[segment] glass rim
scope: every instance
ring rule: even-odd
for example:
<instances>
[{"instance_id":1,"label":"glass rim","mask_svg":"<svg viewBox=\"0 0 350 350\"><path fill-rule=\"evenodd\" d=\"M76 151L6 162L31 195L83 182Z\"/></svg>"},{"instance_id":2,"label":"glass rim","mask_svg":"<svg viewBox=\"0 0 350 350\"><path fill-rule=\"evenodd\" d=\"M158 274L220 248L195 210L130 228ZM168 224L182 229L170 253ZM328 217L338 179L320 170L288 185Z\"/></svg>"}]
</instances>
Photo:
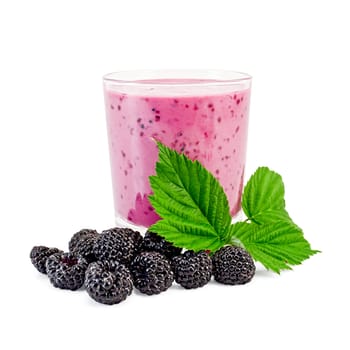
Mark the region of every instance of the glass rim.
<instances>
[{"instance_id":1,"label":"glass rim","mask_svg":"<svg viewBox=\"0 0 350 350\"><path fill-rule=\"evenodd\" d=\"M118 85L139 86L160 86L164 87L171 86L184 86L188 87L203 86L212 86L236 84L244 82L248 82L252 80L252 76L246 73L237 71L216 69L156 69L150 70L131 70L117 71L105 74L103 77L104 82ZM175 79L174 82L161 81L161 79ZM188 79L188 82L184 81L176 81L176 79Z\"/></svg>"}]
</instances>

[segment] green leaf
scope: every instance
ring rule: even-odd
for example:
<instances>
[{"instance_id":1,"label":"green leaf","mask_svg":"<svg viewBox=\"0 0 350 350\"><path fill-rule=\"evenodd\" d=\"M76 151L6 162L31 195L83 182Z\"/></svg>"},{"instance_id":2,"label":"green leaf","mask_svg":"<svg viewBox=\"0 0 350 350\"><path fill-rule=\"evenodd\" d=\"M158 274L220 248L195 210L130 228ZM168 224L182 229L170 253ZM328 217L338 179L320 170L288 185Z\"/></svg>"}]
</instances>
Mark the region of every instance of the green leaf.
<instances>
[{"instance_id":1,"label":"green leaf","mask_svg":"<svg viewBox=\"0 0 350 350\"><path fill-rule=\"evenodd\" d=\"M177 246L197 251L204 249L214 252L226 244L233 244L242 246L252 255L255 260L260 261L266 268L278 273L302 262L319 251L311 249L310 245L304 237L301 229L293 223L285 208L284 193L284 187L281 176L266 167L259 168L251 178L244 189L242 207L248 218L248 221L231 224L228 201L222 188L214 176L209 172L197 161L192 161L184 155L170 149L158 142L159 159L156 165L156 175L149 178L153 193L149 198L153 206L162 219L149 228Z\"/></svg>"},{"instance_id":2,"label":"green leaf","mask_svg":"<svg viewBox=\"0 0 350 350\"><path fill-rule=\"evenodd\" d=\"M229 231L231 220L228 201L223 189L215 177L209 172L197 161L191 161L188 157L173 150L158 142L159 159L156 165L156 175L150 177L150 182L153 193L149 198L152 205L162 219L149 228L177 246L197 251L203 249L214 251L218 249L230 240Z\"/></svg>"},{"instance_id":3,"label":"green leaf","mask_svg":"<svg viewBox=\"0 0 350 350\"><path fill-rule=\"evenodd\" d=\"M261 225L245 223L238 223L232 226L231 231L233 235L232 239L239 241L252 256L255 260L260 261L266 268L278 273L282 270L291 269L291 265L296 265L300 264L306 259L320 251L310 249L310 245L304 237L301 229L290 221L280 221L273 223L265 224Z\"/></svg>"},{"instance_id":4,"label":"green leaf","mask_svg":"<svg viewBox=\"0 0 350 350\"><path fill-rule=\"evenodd\" d=\"M208 249L214 252L220 248L225 244L213 235L208 235L206 227L191 225L184 224L180 221L165 220L161 220L152 225L150 230L157 233L162 236L166 238L167 241L172 242L175 246L183 248L184 247L196 251L204 250Z\"/></svg>"},{"instance_id":5,"label":"green leaf","mask_svg":"<svg viewBox=\"0 0 350 350\"><path fill-rule=\"evenodd\" d=\"M285 208L284 191L284 185L280 175L266 167L259 167L249 180L245 186L242 198L242 208L248 219L257 224L269 223L279 221L291 221L288 213Z\"/></svg>"},{"instance_id":6,"label":"green leaf","mask_svg":"<svg viewBox=\"0 0 350 350\"><path fill-rule=\"evenodd\" d=\"M231 243L235 244L236 245L242 245L242 241L244 241L245 236L250 234L252 230L253 224L252 224L245 222L238 222L236 223L231 225L230 229Z\"/></svg>"}]
</instances>

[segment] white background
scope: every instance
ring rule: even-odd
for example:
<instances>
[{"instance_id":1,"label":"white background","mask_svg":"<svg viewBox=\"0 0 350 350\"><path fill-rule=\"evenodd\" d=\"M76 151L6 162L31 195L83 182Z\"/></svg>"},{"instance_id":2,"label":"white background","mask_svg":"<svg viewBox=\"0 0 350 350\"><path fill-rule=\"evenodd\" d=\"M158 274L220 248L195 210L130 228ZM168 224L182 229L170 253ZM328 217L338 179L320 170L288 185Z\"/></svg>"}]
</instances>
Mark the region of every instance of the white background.
<instances>
[{"instance_id":1,"label":"white background","mask_svg":"<svg viewBox=\"0 0 350 350\"><path fill-rule=\"evenodd\" d=\"M0 149L1 310L0 349L26 348L31 349L180 349L220 348L235 349L299 349L318 348L349 349L349 294L348 280L349 224L349 138L350 96L349 41L350 25L347 1L233 1L154 1L72 1L33 1L3 0L0 6ZM93 302L84 291L70 292L56 289L30 265L29 253L32 246L41 244L66 249L70 236L80 228L89 227L101 230L113 226L113 208L101 76L107 72L134 68L218 68L243 71L253 75L248 155L246 173L248 177L259 165L266 165L283 175L286 186L287 209L315 248L323 251L290 272L274 275L259 267L255 278L249 285L233 287L212 283L198 290L187 291L175 286L159 296L149 297L135 293L121 305L105 306Z\"/></svg>"}]
</instances>

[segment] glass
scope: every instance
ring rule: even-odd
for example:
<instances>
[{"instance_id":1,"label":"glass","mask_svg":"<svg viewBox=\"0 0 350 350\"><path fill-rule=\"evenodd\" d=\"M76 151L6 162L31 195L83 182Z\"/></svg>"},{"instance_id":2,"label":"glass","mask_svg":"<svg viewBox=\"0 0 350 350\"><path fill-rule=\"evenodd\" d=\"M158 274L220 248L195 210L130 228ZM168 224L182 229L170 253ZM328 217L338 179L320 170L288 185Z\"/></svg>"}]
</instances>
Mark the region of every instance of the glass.
<instances>
[{"instance_id":1,"label":"glass","mask_svg":"<svg viewBox=\"0 0 350 350\"><path fill-rule=\"evenodd\" d=\"M103 77L112 180L116 221L117 225L133 227L142 230L160 219L148 201L151 190L148 178L155 173L155 165L158 155L155 139L178 151L186 154L189 158L198 160L219 180L227 195L232 216L236 215L240 209L246 153L251 77L244 73L216 70L151 70L147 71L126 71L107 74Z\"/></svg>"}]
</instances>

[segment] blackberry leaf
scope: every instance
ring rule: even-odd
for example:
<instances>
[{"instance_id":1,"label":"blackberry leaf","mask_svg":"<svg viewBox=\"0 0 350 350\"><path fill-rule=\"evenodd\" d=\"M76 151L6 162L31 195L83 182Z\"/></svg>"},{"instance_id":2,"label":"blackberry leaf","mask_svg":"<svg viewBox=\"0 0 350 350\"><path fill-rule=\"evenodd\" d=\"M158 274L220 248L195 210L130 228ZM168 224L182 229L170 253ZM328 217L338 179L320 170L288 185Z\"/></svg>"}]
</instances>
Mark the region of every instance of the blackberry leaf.
<instances>
[{"instance_id":1,"label":"blackberry leaf","mask_svg":"<svg viewBox=\"0 0 350 350\"><path fill-rule=\"evenodd\" d=\"M228 201L223 189L215 177L197 161L193 161L184 155L175 152L158 141L159 159L156 165L156 175L150 177L150 183L154 194L149 196L150 202L162 219L150 227L149 230L157 233L175 245L197 251L204 249L215 251L228 242L230 237L229 230L231 222Z\"/></svg>"},{"instance_id":2,"label":"blackberry leaf","mask_svg":"<svg viewBox=\"0 0 350 350\"><path fill-rule=\"evenodd\" d=\"M286 221L291 220L288 213L285 208L284 191L284 184L280 175L266 167L259 167L249 180L245 186L242 198L242 208L247 217L254 223L261 224L279 221Z\"/></svg>"},{"instance_id":3,"label":"blackberry leaf","mask_svg":"<svg viewBox=\"0 0 350 350\"><path fill-rule=\"evenodd\" d=\"M233 240L238 239L255 260L260 261L266 268L278 273L282 270L291 269L291 265L298 265L311 256L319 252L311 249L309 242L304 238L302 230L297 226L291 222L287 221L280 221L278 222L260 225L245 223L238 223L232 226Z\"/></svg>"}]
</instances>

